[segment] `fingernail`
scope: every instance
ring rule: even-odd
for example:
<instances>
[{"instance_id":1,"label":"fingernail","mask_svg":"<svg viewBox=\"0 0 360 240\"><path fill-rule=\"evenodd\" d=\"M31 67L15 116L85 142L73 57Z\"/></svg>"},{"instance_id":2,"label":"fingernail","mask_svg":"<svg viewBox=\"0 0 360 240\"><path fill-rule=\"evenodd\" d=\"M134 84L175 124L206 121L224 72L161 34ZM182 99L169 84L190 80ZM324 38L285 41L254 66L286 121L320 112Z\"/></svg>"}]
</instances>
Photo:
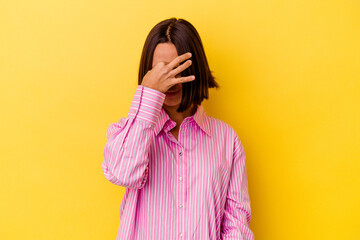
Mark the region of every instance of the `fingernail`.
<instances>
[{"instance_id":1,"label":"fingernail","mask_svg":"<svg viewBox=\"0 0 360 240\"><path fill-rule=\"evenodd\" d=\"M192 55L189 51L189 55L191 58Z\"/></svg>"}]
</instances>

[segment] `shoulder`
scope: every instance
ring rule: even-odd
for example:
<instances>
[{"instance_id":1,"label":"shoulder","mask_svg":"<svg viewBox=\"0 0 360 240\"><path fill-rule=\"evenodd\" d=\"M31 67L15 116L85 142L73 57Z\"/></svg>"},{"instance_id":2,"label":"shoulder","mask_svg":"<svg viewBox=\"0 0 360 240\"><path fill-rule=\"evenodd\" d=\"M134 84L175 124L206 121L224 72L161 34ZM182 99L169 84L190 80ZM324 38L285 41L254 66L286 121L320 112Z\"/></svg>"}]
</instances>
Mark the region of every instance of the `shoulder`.
<instances>
[{"instance_id":1,"label":"shoulder","mask_svg":"<svg viewBox=\"0 0 360 240\"><path fill-rule=\"evenodd\" d=\"M213 141L215 141L217 145L221 146L221 150L222 148L226 153L227 154L229 159L233 159L243 155L244 153L244 148L239 136L235 130L230 124L223 120L214 117L208 116L209 125L210 125L212 136Z\"/></svg>"},{"instance_id":2,"label":"shoulder","mask_svg":"<svg viewBox=\"0 0 360 240\"><path fill-rule=\"evenodd\" d=\"M232 141L240 141L240 140L237 133L231 125L225 121L211 116L207 116L210 128L213 136L216 137L225 137L229 140Z\"/></svg>"}]
</instances>

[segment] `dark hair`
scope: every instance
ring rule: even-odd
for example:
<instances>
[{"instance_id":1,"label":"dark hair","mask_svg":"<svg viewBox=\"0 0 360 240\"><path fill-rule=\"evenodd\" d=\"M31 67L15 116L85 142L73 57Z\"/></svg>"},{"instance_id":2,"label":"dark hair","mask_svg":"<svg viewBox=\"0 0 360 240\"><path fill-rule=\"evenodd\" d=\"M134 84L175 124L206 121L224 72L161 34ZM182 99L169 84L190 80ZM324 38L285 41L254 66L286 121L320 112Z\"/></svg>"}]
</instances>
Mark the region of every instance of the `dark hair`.
<instances>
[{"instance_id":1,"label":"dark hair","mask_svg":"<svg viewBox=\"0 0 360 240\"><path fill-rule=\"evenodd\" d=\"M220 88L210 70L204 50L202 42L197 31L191 23L183 19L170 18L160 22L153 27L149 33L146 39L142 52L139 69L138 78L138 84L140 85L145 74L152 68L153 54L158 43L173 43L177 50L178 55L181 55L187 52L192 52L192 65L181 72L181 76L195 75L195 80L188 82L182 83L182 100L177 111L182 112L189 108L193 103L200 105L204 98L208 99L209 95L208 88Z\"/></svg>"}]
</instances>

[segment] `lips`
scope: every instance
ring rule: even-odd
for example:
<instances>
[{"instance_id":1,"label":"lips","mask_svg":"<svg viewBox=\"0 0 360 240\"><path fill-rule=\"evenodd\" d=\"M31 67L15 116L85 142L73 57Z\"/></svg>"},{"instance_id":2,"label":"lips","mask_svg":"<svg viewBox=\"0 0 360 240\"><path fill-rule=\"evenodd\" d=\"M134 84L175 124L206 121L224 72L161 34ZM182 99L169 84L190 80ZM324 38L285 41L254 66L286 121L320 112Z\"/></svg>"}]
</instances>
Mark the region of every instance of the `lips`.
<instances>
[{"instance_id":1,"label":"lips","mask_svg":"<svg viewBox=\"0 0 360 240\"><path fill-rule=\"evenodd\" d=\"M174 90L176 91L170 91L164 92L167 94L174 94L180 91L178 90Z\"/></svg>"}]
</instances>

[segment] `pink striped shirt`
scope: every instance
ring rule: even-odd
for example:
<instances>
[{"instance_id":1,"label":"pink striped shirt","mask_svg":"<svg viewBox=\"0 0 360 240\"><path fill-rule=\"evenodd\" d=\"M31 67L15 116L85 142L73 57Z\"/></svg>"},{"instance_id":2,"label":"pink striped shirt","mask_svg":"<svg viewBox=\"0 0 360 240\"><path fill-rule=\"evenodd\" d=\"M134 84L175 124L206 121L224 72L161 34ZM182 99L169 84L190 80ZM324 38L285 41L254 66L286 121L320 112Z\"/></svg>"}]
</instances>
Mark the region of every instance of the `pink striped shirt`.
<instances>
[{"instance_id":1,"label":"pink striped shirt","mask_svg":"<svg viewBox=\"0 0 360 240\"><path fill-rule=\"evenodd\" d=\"M226 123L218 119L206 115L202 105L198 106L195 114L184 119L180 126L177 141L170 131L176 124L168 115L162 106L166 95L154 89L138 85L127 118L122 118L116 123L112 123L107 130L107 142L104 149L104 159L102 165L102 169L107 180L114 184L125 187L126 191L120 206L120 224L117 235L117 240L179 239L196 240L242 239L247 240L254 239L254 235L249 227L251 216L250 202L248 190L244 148L235 131Z\"/></svg>"}]
</instances>

